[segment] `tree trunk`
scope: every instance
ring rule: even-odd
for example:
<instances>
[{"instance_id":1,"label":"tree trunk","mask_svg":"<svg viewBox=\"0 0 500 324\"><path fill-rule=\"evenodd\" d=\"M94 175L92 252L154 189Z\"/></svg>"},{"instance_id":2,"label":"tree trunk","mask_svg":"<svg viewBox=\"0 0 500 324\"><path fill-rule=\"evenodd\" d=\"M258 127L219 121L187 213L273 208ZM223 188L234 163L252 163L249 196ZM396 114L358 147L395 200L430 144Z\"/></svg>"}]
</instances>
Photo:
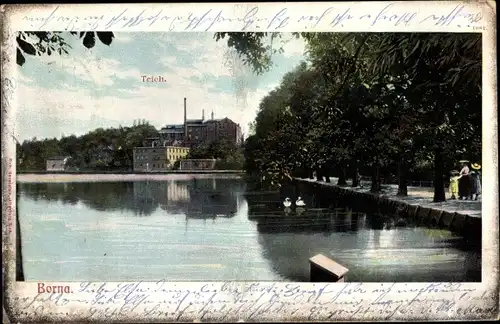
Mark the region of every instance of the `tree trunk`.
<instances>
[{"instance_id":1,"label":"tree trunk","mask_svg":"<svg viewBox=\"0 0 500 324\"><path fill-rule=\"evenodd\" d=\"M407 181L407 177L406 162L403 156L400 156L399 160L398 161L398 190L397 195L400 196L407 196L408 194Z\"/></svg>"},{"instance_id":2,"label":"tree trunk","mask_svg":"<svg viewBox=\"0 0 500 324\"><path fill-rule=\"evenodd\" d=\"M437 148L434 153L435 153L434 162L434 195L433 202L441 202L446 201L444 181L444 160L441 151Z\"/></svg>"},{"instance_id":3,"label":"tree trunk","mask_svg":"<svg viewBox=\"0 0 500 324\"><path fill-rule=\"evenodd\" d=\"M346 171L344 167L341 167L340 170L339 178L337 184L339 186L345 186L347 185L346 178Z\"/></svg>"},{"instance_id":4,"label":"tree trunk","mask_svg":"<svg viewBox=\"0 0 500 324\"><path fill-rule=\"evenodd\" d=\"M374 193L378 193L380 190L380 185L379 166L377 162L373 167L372 174L372 178L370 192Z\"/></svg>"},{"instance_id":5,"label":"tree trunk","mask_svg":"<svg viewBox=\"0 0 500 324\"><path fill-rule=\"evenodd\" d=\"M329 168L325 168L323 169L324 171L325 181L326 183L330 183L331 182L330 179L330 172Z\"/></svg>"},{"instance_id":6,"label":"tree trunk","mask_svg":"<svg viewBox=\"0 0 500 324\"><path fill-rule=\"evenodd\" d=\"M358 166L357 161L356 160L353 164L351 171L352 171L352 183L351 187L353 187L354 188L359 186Z\"/></svg>"},{"instance_id":7,"label":"tree trunk","mask_svg":"<svg viewBox=\"0 0 500 324\"><path fill-rule=\"evenodd\" d=\"M320 168L317 168L316 171L316 180L318 181L322 181L323 179L322 172Z\"/></svg>"}]
</instances>

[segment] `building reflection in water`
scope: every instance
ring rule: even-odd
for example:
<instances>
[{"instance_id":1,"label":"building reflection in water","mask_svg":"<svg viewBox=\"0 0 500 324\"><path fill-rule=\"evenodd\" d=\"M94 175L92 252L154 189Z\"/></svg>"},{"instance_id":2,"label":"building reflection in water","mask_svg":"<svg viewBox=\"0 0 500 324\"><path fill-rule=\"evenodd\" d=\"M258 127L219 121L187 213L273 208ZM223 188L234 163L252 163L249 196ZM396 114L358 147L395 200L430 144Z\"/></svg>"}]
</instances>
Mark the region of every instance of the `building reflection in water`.
<instances>
[{"instance_id":1,"label":"building reflection in water","mask_svg":"<svg viewBox=\"0 0 500 324\"><path fill-rule=\"evenodd\" d=\"M166 189L167 193L167 202L186 202L190 200L190 196L187 184L172 180L168 180Z\"/></svg>"},{"instance_id":2,"label":"building reflection in water","mask_svg":"<svg viewBox=\"0 0 500 324\"><path fill-rule=\"evenodd\" d=\"M34 200L44 200L74 205L80 202L90 208L101 211L114 211L131 212L138 216L149 216L159 209L171 214L185 214L186 218L209 219L214 219L218 217L233 217L237 212L239 204L238 200L244 192L244 185L240 180L230 179L208 179L152 181L85 183L19 183L17 187L20 195L24 195Z\"/></svg>"}]
</instances>

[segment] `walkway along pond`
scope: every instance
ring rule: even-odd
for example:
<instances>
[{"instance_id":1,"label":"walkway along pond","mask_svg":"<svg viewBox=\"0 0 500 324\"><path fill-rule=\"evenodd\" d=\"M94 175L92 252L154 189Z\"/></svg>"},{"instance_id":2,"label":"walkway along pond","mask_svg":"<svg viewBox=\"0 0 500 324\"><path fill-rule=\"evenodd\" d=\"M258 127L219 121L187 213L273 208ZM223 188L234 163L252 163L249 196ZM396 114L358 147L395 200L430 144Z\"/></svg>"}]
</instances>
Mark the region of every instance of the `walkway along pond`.
<instances>
[{"instance_id":1,"label":"walkway along pond","mask_svg":"<svg viewBox=\"0 0 500 324\"><path fill-rule=\"evenodd\" d=\"M468 244L480 245L482 236L481 211L480 213L481 202L468 201L475 204L476 209L471 208L463 210L457 210L439 203L434 204L432 203L422 203L421 199L417 199L405 201L404 197L390 196L383 194L374 194L367 191L349 187L343 187L333 184L336 182L334 178L330 183L323 182L319 182L313 179L308 179L294 178L295 189L297 193L305 192L309 192L313 194L313 199L320 204L333 204L346 206L356 211L360 212L377 213L397 216L401 221L406 219L414 221L420 225L426 226L430 228L446 229L463 236ZM428 198L425 200L430 200L433 198Z\"/></svg>"}]
</instances>

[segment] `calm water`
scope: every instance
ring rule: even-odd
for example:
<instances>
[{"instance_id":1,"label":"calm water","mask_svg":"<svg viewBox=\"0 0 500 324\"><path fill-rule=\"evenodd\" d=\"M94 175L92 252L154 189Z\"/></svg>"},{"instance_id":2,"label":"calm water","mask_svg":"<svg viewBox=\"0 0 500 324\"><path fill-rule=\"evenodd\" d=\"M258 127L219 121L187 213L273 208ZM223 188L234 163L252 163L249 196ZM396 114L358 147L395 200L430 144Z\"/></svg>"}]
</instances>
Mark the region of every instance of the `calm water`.
<instances>
[{"instance_id":1,"label":"calm water","mask_svg":"<svg viewBox=\"0 0 500 324\"><path fill-rule=\"evenodd\" d=\"M413 226L398 227L394 219L356 213L340 208L326 209L311 205L313 199L304 194L308 209L284 213L278 193L249 192L242 180L228 179L186 180L86 183L18 183L18 204L23 244L23 260L26 280L56 280L60 281L95 280L104 281L151 280L252 280L307 281L309 270L308 259L321 252L349 268L348 281L480 281L480 252L465 250L466 245L446 231L430 230Z\"/></svg>"}]
</instances>

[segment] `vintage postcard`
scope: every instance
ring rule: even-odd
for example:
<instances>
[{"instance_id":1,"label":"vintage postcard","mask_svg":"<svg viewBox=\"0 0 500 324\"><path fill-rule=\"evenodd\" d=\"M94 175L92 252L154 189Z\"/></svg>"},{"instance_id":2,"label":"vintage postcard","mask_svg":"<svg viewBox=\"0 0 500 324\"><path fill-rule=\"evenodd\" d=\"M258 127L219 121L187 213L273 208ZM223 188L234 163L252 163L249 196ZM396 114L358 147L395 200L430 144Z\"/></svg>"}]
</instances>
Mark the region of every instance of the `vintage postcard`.
<instances>
[{"instance_id":1,"label":"vintage postcard","mask_svg":"<svg viewBox=\"0 0 500 324\"><path fill-rule=\"evenodd\" d=\"M200 322L454 320L498 319L499 291L496 36L496 3L492 1L405 2L227 3L64 5L2 5L2 278L4 322L64 321L123 322Z\"/></svg>"}]
</instances>

